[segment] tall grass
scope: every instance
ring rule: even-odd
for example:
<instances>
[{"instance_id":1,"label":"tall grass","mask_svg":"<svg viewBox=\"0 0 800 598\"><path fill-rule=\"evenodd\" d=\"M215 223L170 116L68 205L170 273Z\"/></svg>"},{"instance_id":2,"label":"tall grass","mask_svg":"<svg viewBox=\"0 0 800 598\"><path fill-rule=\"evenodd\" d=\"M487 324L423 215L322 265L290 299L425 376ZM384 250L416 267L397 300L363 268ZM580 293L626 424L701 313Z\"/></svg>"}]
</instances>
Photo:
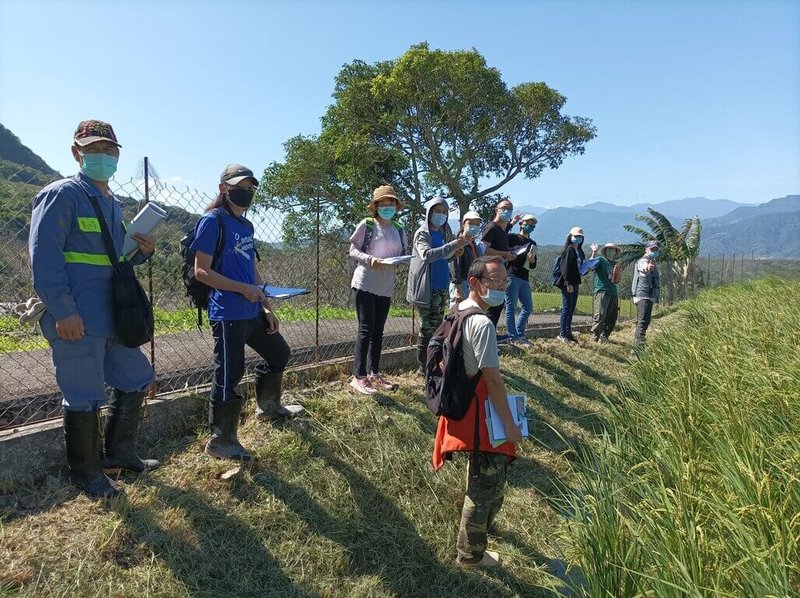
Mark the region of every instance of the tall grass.
<instances>
[{"instance_id":1,"label":"tall grass","mask_svg":"<svg viewBox=\"0 0 800 598\"><path fill-rule=\"evenodd\" d=\"M581 466L587 493L574 503L576 518L570 529L575 561L582 568L585 584L580 591L587 596L787 596L800 594L800 297L800 284L781 282L773 279L709 292L681 306L661 324L661 334L656 335L622 387L621 400L611 407L609 433L596 459Z\"/></svg>"}]
</instances>

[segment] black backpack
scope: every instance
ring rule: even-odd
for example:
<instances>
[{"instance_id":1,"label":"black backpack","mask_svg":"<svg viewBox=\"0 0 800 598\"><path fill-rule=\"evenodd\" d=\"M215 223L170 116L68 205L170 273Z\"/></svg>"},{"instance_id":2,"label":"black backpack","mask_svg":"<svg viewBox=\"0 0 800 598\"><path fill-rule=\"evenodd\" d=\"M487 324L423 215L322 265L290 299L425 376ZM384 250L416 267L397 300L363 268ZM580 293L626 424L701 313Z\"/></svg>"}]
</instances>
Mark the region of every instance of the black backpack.
<instances>
[{"instance_id":1,"label":"black backpack","mask_svg":"<svg viewBox=\"0 0 800 598\"><path fill-rule=\"evenodd\" d=\"M207 309L211 287L196 279L194 270L195 252L190 248L195 239L196 225L192 231L182 238L180 242L181 247L180 254L183 259L182 272L182 277L186 292L192 306L198 309L198 327L202 326L202 311ZM219 228L219 234L212 258L211 269L217 269L225 241L225 228L222 216L218 208L214 212Z\"/></svg>"},{"instance_id":2,"label":"black backpack","mask_svg":"<svg viewBox=\"0 0 800 598\"><path fill-rule=\"evenodd\" d=\"M562 255L560 254L554 259L552 263L551 276L551 284L558 287L562 277L561 270L561 263Z\"/></svg>"},{"instance_id":3,"label":"black backpack","mask_svg":"<svg viewBox=\"0 0 800 598\"><path fill-rule=\"evenodd\" d=\"M461 311L455 306L446 316L435 332L428 345L425 370L426 396L429 408L434 415L456 420L463 419L473 399L474 393L481 376L481 372L471 378L467 378L463 358L463 326L466 319L472 315L486 313L478 307L472 307Z\"/></svg>"}]
</instances>

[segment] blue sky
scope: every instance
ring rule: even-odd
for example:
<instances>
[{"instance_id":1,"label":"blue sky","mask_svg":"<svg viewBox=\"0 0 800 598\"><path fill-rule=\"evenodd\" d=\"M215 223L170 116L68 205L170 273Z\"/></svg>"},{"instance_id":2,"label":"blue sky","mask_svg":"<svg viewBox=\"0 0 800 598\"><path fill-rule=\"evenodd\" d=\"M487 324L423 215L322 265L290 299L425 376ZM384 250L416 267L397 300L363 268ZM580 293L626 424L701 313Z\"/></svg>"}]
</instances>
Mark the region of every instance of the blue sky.
<instances>
[{"instance_id":1,"label":"blue sky","mask_svg":"<svg viewBox=\"0 0 800 598\"><path fill-rule=\"evenodd\" d=\"M566 113L593 118L599 134L584 154L532 181L519 179L506 187L517 205L566 206L601 201L626 204L702 196L756 203L800 191L800 1L605 2L304 2L74 1L0 0L0 121L55 168L67 175L76 170L68 149L75 124L86 117L111 121L123 146L118 179L134 177L140 157L148 155L164 180L214 193L220 170L229 162L242 162L260 173L267 164L283 157L282 143L295 134L316 134L340 66L357 58L370 62L397 57L420 40L440 49L477 48L510 84L542 80L567 96Z\"/></svg>"}]
</instances>

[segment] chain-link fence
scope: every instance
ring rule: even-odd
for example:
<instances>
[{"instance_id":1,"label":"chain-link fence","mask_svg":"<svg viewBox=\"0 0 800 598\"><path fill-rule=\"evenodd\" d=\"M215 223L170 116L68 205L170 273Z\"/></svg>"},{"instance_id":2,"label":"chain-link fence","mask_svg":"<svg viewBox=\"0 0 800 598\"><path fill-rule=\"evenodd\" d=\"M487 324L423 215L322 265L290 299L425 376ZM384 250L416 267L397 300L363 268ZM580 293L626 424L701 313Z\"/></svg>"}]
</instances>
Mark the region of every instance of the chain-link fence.
<instances>
[{"instance_id":1,"label":"chain-link fence","mask_svg":"<svg viewBox=\"0 0 800 598\"><path fill-rule=\"evenodd\" d=\"M259 270L269 285L308 288L310 294L273 305L281 323L281 332L292 348L291 368L352 355L357 323L350 288L346 235L315 235L310 243L287 243L283 225L284 215L274 210L255 210L249 215L255 226L256 246L261 258ZM212 369L212 338L207 324L198 328L197 311L188 304L181 276L180 239L191 230L213 197L195 190L135 180L124 182L112 181L112 189L120 201L127 221L148 201L155 201L168 212L168 220L157 230L157 250L153 259L138 268L138 274L153 300L157 334L152 344L141 348L152 361L157 374L153 394L161 394L209 383ZM49 346L36 329L20 325L13 307L33 296L27 249L32 197L48 182L35 175L21 181L19 176L0 179L0 430L59 416L61 397L55 380ZM558 248L539 248L539 267L530 274L535 307L530 326L557 325L561 301L560 292L550 284L551 265ZM395 293L385 330L384 349L403 347L416 343L417 315L405 301L407 265L397 270ZM756 259L750 259L745 276L743 262L728 258L712 260L715 266L697 286L731 282L738 271L741 278L754 275ZM591 279L581 286L576 322L587 322L591 313ZM629 297L630 275L628 271L620 284L621 298ZM624 301L621 317L635 315ZM257 356L248 352L248 367L254 366Z\"/></svg>"}]
</instances>

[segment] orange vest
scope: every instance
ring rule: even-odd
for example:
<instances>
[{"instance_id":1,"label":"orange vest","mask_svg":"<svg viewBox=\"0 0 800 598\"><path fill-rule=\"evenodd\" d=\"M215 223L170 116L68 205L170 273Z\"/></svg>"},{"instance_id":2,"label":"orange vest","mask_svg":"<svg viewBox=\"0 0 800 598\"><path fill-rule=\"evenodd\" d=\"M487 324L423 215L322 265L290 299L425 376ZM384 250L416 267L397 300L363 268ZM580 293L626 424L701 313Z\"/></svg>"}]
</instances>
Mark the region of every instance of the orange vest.
<instances>
[{"instance_id":1,"label":"orange vest","mask_svg":"<svg viewBox=\"0 0 800 598\"><path fill-rule=\"evenodd\" d=\"M464 417L458 420L449 419L443 416L439 417L432 459L434 470L438 471L444 465L446 457L450 454L458 451L465 452L472 451L474 447L476 409L478 409L479 425L479 451L489 453L503 454L508 456L510 461L514 459L516 454L515 444L507 442L494 448L489 441L488 432L486 423L485 402L488 396L488 390L482 376L476 388L474 399L471 403Z\"/></svg>"}]
</instances>

